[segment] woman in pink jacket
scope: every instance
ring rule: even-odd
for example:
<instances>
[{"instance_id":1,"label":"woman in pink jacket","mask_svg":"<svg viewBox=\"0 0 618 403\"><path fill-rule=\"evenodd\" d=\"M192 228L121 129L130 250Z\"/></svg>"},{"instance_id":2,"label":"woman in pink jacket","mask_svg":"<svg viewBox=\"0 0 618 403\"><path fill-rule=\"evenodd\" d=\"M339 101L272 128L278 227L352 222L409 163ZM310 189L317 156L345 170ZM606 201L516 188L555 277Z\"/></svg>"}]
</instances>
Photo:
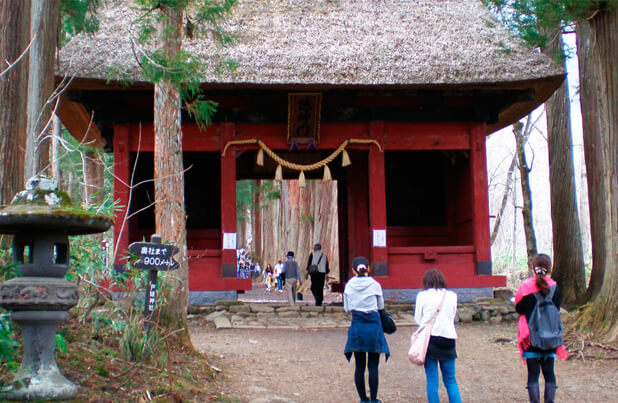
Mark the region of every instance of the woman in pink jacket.
<instances>
[{"instance_id":1,"label":"woman in pink jacket","mask_svg":"<svg viewBox=\"0 0 618 403\"><path fill-rule=\"evenodd\" d=\"M549 277L552 265L550 257L545 254L539 254L532 260L532 266L535 275L521 283L517 291L515 299L516 304L515 309L520 315L518 325L518 341L521 357L526 363L528 375L527 386L530 402L540 402L539 377L541 370L545 379L544 398L544 403L553 403L555 398L556 382L554 371L554 360L556 356L561 359L568 357L568 353L563 345L556 348L544 349L530 344L530 330L528 324L535 308L538 303L534 294L538 292L543 297L547 296L551 290L553 294L551 299L559 312L561 303L560 289L555 281Z\"/></svg>"}]
</instances>

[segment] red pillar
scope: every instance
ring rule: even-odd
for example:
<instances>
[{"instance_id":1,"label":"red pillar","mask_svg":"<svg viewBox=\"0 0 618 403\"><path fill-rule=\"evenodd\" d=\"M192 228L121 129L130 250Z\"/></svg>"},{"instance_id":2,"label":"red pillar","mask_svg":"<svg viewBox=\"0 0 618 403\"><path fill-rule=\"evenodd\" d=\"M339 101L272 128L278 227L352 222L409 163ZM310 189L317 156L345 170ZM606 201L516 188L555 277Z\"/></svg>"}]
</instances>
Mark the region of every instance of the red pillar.
<instances>
[{"instance_id":1,"label":"red pillar","mask_svg":"<svg viewBox=\"0 0 618 403\"><path fill-rule=\"evenodd\" d=\"M476 274L481 275L492 275L491 260L489 220L488 184L487 175L485 123L475 123L471 125L471 151L470 153L473 194L473 236L476 259Z\"/></svg>"},{"instance_id":2,"label":"red pillar","mask_svg":"<svg viewBox=\"0 0 618 403\"><path fill-rule=\"evenodd\" d=\"M236 158L235 148L231 147L227 149L225 156L221 156L221 220L222 242L221 267L221 276L229 278L237 278L236 265ZM226 123L221 125L221 152L227 143L235 138L235 124L231 123ZM232 240L234 245L230 244Z\"/></svg>"},{"instance_id":3,"label":"red pillar","mask_svg":"<svg viewBox=\"0 0 618 403\"><path fill-rule=\"evenodd\" d=\"M369 197L371 252L371 264L374 275L381 276L388 276L388 260L386 244L386 206L384 152L380 151L375 145L371 145L369 152ZM369 129L370 138L374 139L379 142L382 147L384 143L384 122L370 122Z\"/></svg>"},{"instance_id":4,"label":"red pillar","mask_svg":"<svg viewBox=\"0 0 618 403\"><path fill-rule=\"evenodd\" d=\"M126 218L129 206L130 184L129 151L129 127L126 125L115 125L114 130L113 144L114 150L114 200L118 202L120 209L116 213L114 229L115 264L122 265L126 262L122 258L127 254L129 238L128 234L129 224Z\"/></svg>"}]
</instances>

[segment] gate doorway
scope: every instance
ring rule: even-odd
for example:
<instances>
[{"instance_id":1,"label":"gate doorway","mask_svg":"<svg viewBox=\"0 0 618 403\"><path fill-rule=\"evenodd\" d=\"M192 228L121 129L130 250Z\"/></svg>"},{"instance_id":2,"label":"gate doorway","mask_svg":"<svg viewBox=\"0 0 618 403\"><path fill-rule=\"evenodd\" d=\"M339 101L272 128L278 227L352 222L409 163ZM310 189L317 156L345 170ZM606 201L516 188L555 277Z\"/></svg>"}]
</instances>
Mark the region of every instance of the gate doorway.
<instances>
[{"instance_id":1,"label":"gate doorway","mask_svg":"<svg viewBox=\"0 0 618 403\"><path fill-rule=\"evenodd\" d=\"M257 151L238 152L236 160L236 185L237 247L246 251L253 260L258 262L263 270L270 263L272 267L280 260L284 261L286 252L294 250L303 278L309 257L315 243L320 243L329 261L330 270L329 281L332 291L343 292L343 286L349 277L351 260L358 255L369 256L368 163L368 152L352 150L348 153L353 164L344 168L338 159L329 165L332 180L322 181L322 170L305 172L305 187L299 186L298 172L283 169L283 181L274 181L276 166L271 160L262 166L255 164ZM330 151L316 152L300 152L278 153L283 159L299 164L311 163L329 155Z\"/></svg>"}]
</instances>

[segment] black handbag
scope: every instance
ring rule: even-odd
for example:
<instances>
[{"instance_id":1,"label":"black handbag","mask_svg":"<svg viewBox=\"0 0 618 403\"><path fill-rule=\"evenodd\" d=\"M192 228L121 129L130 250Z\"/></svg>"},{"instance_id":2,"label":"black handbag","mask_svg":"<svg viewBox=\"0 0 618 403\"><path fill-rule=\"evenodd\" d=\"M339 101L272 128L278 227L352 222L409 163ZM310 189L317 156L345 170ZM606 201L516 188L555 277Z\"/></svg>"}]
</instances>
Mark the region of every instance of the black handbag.
<instances>
[{"instance_id":1,"label":"black handbag","mask_svg":"<svg viewBox=\"0 0 618 403\"><path fill-rule=\"evenodd\" d=\"M388 313L383 309L379 311L380 317L384 333L388 334L392 334L396 332L397 328L394 320L390 314Z\"/></svg>"}]
</instances>

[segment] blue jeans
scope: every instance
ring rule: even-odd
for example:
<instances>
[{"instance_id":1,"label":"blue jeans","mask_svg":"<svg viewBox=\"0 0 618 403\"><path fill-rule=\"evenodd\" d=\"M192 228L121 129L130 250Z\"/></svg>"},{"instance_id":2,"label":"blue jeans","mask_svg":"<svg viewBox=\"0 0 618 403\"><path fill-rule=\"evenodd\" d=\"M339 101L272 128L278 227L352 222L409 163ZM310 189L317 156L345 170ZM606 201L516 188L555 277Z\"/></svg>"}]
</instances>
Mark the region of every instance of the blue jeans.
<instances>
[{"instance_id":1,"label":"blue jeans","mask_svg":"<svg viewBox=\"0 0 618 403\"><path fill-rule=\"evenodd\" d=\"M450 360L443 360L439 361L443 379L446 388L450 403L461 403L461 399L455 377L455 359ZM427 357L424 365L426 376L427 385L426 386L427 397L429 403L439 403L440 399L438 394L439 386L438 361Z\"/></svg>"}]
</instances>

